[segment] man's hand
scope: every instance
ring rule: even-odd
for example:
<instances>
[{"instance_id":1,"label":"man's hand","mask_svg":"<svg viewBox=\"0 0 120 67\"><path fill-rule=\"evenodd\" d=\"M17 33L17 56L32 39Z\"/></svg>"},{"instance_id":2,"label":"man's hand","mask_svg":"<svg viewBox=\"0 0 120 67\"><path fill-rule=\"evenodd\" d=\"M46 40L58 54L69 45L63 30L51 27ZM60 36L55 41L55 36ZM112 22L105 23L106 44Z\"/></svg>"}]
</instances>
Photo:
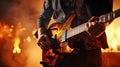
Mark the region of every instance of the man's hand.
<instances>
[{"instance_id":1,"label":"man's hand","mask_svg":"<svg viewBox=\"0 0 120 67\"><path fill-rule=\"evenodd\" d=\"M99 37L104 33L105 29L105 25L101 23L97 22L98 18L99 17L93 17L88 21L89 22L85 24L85 27L88 34L94 37L98 38Z\"/></svg>"},{"instance_id":2,"label":"man's hand","mask_svg":"<svg viewBox=\"0 0 120 67\"><path fill-rule=\"evenodd\" d=\"M42 28L38 29L38 43L37 41L38 46L40 46L42 50L46 50L50 49L52 44L51 43L49 37L44 33Z\"/></svg>"}]
</instances>

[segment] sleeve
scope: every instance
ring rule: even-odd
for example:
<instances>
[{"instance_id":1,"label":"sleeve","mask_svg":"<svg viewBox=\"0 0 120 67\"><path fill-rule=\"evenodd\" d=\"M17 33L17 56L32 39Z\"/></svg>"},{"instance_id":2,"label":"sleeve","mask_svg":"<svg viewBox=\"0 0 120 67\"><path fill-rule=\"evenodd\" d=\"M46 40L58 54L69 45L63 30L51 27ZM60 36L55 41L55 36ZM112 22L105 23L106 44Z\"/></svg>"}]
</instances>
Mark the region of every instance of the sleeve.
<instances>
[{"instance_id":1,"label":"sleeve","mask_svg":"<svg viewBox=\"0 0 120 67\"><path fill-rule=\"evenodd\" d=\"M38 19L37 26L38 28L42 27L46 27L45 26L51 19L53 12L52 4L52 0L44 0L43 8L42 12L39 17Z\"/></svg>"}]
</instances>

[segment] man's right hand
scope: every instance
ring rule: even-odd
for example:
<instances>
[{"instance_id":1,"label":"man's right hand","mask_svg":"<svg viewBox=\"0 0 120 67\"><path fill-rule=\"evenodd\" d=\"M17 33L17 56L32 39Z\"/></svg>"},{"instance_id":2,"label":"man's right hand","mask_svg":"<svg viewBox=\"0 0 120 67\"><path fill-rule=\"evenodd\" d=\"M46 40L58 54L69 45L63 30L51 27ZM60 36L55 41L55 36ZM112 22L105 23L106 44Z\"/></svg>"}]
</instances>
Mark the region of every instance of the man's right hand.
<instances>
[{"instance_id":1,"label":"man's right hand","mask_svg":"<svg viewBox=\"0 0 120 67\"><path fill-rule=\"evenodd\" d=\"M38 43L37 41L38 46L40 46L42 50L46 50L50 49L52 44L51 43L50 39L49 38L45 33L45 30L43 28L39 28L38 31Z\"/></svg>"}]
</instances>

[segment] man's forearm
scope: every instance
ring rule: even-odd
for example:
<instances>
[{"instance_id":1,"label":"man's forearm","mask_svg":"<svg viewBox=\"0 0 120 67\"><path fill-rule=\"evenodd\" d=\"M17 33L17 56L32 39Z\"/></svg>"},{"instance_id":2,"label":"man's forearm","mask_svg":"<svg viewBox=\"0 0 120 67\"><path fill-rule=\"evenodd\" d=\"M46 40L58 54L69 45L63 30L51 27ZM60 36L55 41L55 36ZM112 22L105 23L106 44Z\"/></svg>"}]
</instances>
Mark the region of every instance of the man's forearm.
<instances>
[{"instance_id":1,"label":"man's forearm","mask_svg":"<svg viewBox=\"0 0 120 67\"><path fill-rule=\"evenodd\" d=\"M38 38L39 38L41 34L46 34L46 28L42 27L38 28Z\"/></svg>"}]
</instances>

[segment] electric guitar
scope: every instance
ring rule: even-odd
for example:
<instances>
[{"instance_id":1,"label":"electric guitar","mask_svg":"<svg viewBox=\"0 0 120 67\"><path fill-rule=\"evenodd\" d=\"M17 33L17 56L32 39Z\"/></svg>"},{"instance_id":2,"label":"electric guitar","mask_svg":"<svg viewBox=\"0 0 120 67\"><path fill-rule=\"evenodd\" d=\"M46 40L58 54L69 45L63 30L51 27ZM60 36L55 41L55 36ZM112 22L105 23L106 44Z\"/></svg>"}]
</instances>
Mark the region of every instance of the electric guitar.
<instances>
[{"instance_id":1,"label":"electric guitar","mask_svg":"<svg viewBox=\"0 0 120 67\"><path fill-rule=\"evenodd\" d=\"M54 45L52 46L54 47L56 45L60 46L56 49L55 50L59 53L61 54L62 53L71 53L74 49L75 48L70 48L67 41L68 39L72 38L72 37L77 35L85 31L86 31L85 26L85 25L87 22L83 24L79 25L78 26L71 29L70 27L71 23L75 16L75 14L72 15L68 18L64 24L60 24L56 23L51 25L48 29L49 31L47 32L51 32L49 37ZM43 50L43 60L45 60L45 64L47 61L48 65L50 64L51 66L55 66L56 64L57 59L59 59L59 54L58 55L54 52L54 48L52 48L50 44L49 48L47 48L48 46L47 47L44 45L42 45L42 49L46 49L45 50L45 51ZM111 21L116 18L120 16L120 9L114 11L100 16L98 21L96 22L103 23ZM44 64L44 62L40 63L43 64ZM60 62L62 61L57 61Z\"/></svg>"}]
</instances>

